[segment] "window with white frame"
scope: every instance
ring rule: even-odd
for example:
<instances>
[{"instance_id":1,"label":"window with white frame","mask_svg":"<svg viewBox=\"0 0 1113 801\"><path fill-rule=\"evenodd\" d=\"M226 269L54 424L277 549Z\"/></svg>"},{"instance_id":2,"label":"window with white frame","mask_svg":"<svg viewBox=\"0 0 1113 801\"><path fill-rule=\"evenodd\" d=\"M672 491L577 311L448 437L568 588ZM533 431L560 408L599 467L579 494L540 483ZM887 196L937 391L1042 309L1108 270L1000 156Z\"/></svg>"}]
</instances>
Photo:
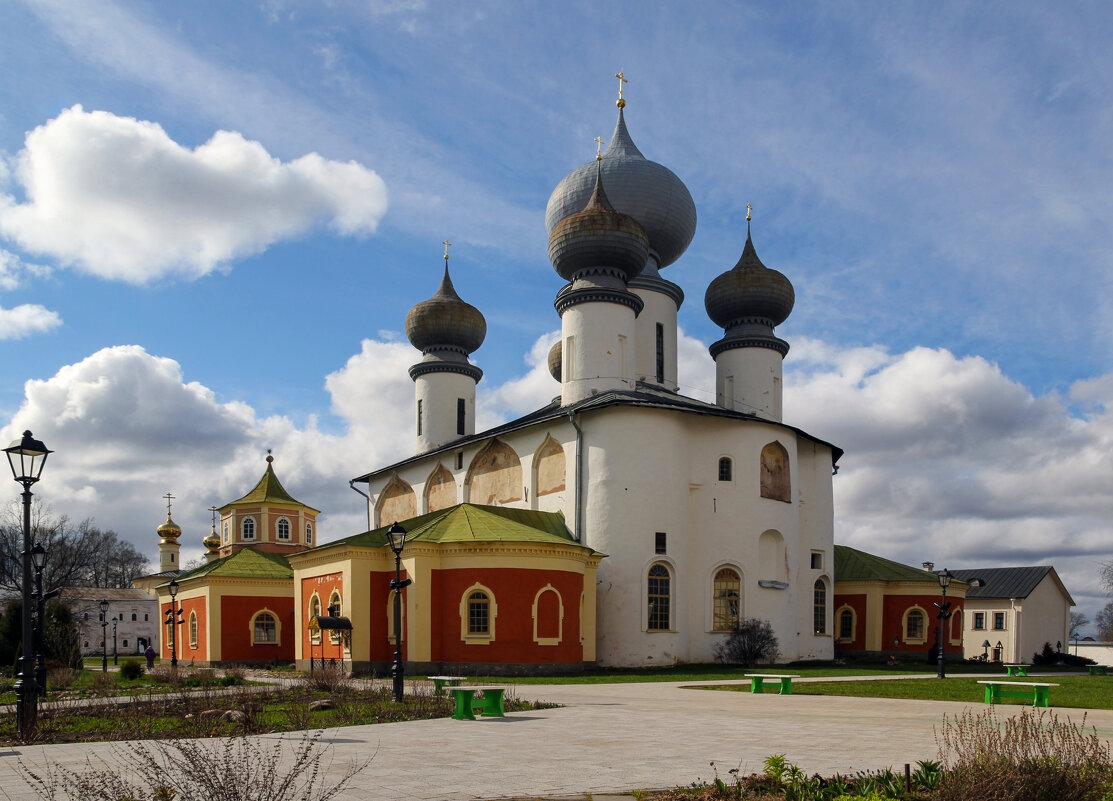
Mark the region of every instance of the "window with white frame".
<instances>
[{"instance_id":1,"label":"window with white frame","mask_svg":"<svg viewBox=\"0 0 1113 801\"><path fill-rule=\"evenodd\" d=\"M649 568L648 575L647 594L648 616L647 631L670 631L671 593L671 573L668 567L662 563L656 563Z\"/></svg>"},{"instance_id":2,"label":"window with white frame","mask_svg":"<svg viewBox=\"0 0 1113 801\"><path fill-rule=\"evenodd\" d=\"M732 568L726 567L716 571L713 583L713 631L732 631L740 621L741 611L741 578L738 572Z\"/></svg>"},{"instance_id":3,"label":"window with white frame","mask_svg":"<svg viewBox=\"0 0 1113 801\"><path fill-rule=\"evenodd\" d=\"M243 519L241 529L243 540L255 540L255 530L256 528L254 518L249 516Z\"/></svg>"},{"instance_id":4,"label":"window with white frame","mask_svg":"<svg viewBox=\"0 0 1113 801\"><path fill-rule=\"evenodd\" d=\"M278 519L276 526L276 531L277 539L281 541L289 541L291 537L290 524L289 519L282 517Z\"/></svg>"},{"instance_id":5,"label":"window with white frame","mask_svg":"<svg viewBox=\"0 0 1113 801\"><path fill-rule=\"evenodd\" d=\"M253 645L274 645L278 643L278 622L276 616L268 611L262 611L256 614L252 622Z\"/></svg>"}]
</instances>

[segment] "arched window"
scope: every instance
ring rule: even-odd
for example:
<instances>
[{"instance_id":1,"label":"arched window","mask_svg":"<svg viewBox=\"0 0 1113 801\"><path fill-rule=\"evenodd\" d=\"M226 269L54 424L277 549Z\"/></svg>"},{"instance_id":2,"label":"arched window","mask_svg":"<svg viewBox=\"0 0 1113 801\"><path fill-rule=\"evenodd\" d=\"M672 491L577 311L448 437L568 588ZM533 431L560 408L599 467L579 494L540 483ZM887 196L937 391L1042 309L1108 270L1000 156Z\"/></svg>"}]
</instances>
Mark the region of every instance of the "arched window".
<instances>
[{"instance_id":1,"label":"arched window","mask_svg":"<svg viewBox=\"0 0 1113 801\"><path fill-rule=\"evenodd\" d=\"M226 521L224 521L222 526L223 534L223 542L228 543L230 538L229 533L229 523Z\"/></svg>"},{"instance_id":2,"label":"arched window","mask_svg":"<svg viewBox=\"0 0 1113 801\"><path fill-rule=\"evenodd\" d=\"M290 524L288 518L282 517L276 522L276 532L278 540L289 541L291 536L290 529Z\"/></svg>"},{"instance_id":3,"label":"arched window","mask_svg":"<svg viewBox=\"0 0 1113 801\"><path fill-rule=\"evenodd\" d=\"M788 453L779 442L771 442L762 449L761 456L761 464L760 493L761 497L787 502L791 502L791 489Z\"/></svg>"},{"instance_id":4,"label":"arched window","mask_svg":"<svg viewBox=\"0 0 1113 801\"><path fill-rule=\"evenodd\" d=\"M723 568L715 573L713 588L713 631L730 631L734 629L741 617L741 581L739 573L731 568Z\"/></svg>"},{"instance_id":5,"label":"arched window","mask_svg":"<svg viewBox=\"0 0 1113 801\"><path fill-rule=\"evenodd\" d=\"M333 615L340 616L342 608L342 600L338 590L333 590L330 596L329 603L328 614ZM330 630L330 641L334 644L339 644L342 640L342 633L338 630Z\"/></svg>"},{"instance_id":6,"label":"arched window","mask_svg":"<svg viewBox=\"0 0 1113 801\"><path fill-rule=\"evenodd\" d=\"M132 613L131 618L132 621L137 621L137 615L136 613Z\"/></svg>"},{"instance_id":7,"label":"arched window","mask_svg":"<svg viewBox=\"0 0 1113 801\"><path fill-rule=\"evenodd\" d=\"M668 631L670 627L671 585L671 575L667 565L658 563L651 566L648 573L647 599L648 607L648 631Z\"/></svg>"},{"instance_id":8,"label":"arched window","mask_svg":"<svg viewBox=\"0 0 1113 801\"><path fill-rule=\"evenodd\" d=\"M321 599L315 592L310 600L308 614L310 620L321 615ZM310 629L310 641L314 644L319 644L321 640L320 628Z\"/></svg>"},{"instance_id":9,"label":"arched window","mask_svg":"<svg viewBox=\"0 0 1113 801\"><path fill-rule=\"evenodd\" d=\"M854 640L855 624L855 614L853 609L849 607L843 607L838 614L838 637L840 641L848 642Z\"/></svg>"},{"instance_id":10,"label":"arched window","mask_svg":"<svg viewBox=\"0 0 1113 801\"><path fill-rule=\"evenodd\" d=\"M489 614L490 600L486 593L478 590L469 594L467 602L468 615L467 622L469 636L488 636L490 628L490 619Z\"/></svg>"},{"instance_id":11,"label":"arched window","mask_svg":"<svg viewBox=\"0 0 1113 801\"><path fill-rule=\"evenodd\" d=\"M306 523L305 532L305 543L311 545L313 541L312 523Z\"/></svg>"},{"instance_id":12,"label":"arched window","mask_svg":"<svg viewBox=\"0 0 1113 801\"><path fill-rule=\"evenodd\" d=\"M718 466L718 480L721 482L729 482L733 480L732 461L729 457L723 457L719 459Z\"/></svg>"},{"instance_id":13,"label":"arched window","mask_svg":"<svg viewBox=\"0 0 1113 801\"><path fill-rule=\"evenodd\" d=\"M813 608L814 630L816 634L826 634L826 586L821 578L814 583L813 600Z\"/></svg>"},{"instance_id":14,"label":"arched window","mask_svg":"<svg viewBox=\"0 0 1113 801\"><path fill-rule=\"evenodd\" d=\"M189 621L189 644L191 648L196 649L198 646L198 619L195 611L191 611Z\"/></svg>"},{"instance_id":15,"label":"arched window","mask_svg":"<svg viewBox=\"0 0 1113 801\"><path fill-rule=\"evenodd\" d=\"M488 587L476 583L464 591L460 602L461 638L466 644L487 644L495 640L497 605L494 594Z\"/></svg>"},{"instance_id":16,"label":"arched window","mask_svg":"<svg viewBox=\"0 0 1113 801\"><path fill-rule=\"evenodd\" d=\"M255 537L255 520L251 517L246 517L242 522L242 536L244 540L253 540Z\"/></svg>"},{"instance_id":17,"label":"arched window","mask_svg":"<svg viewBox=\"0 0 1113 801\"><path fill-rule=\"evenodd\" d=\"M908 610L905 615L904 626L904 638L906 642L913 643L922 643L926 640L925 631L925 614L919 607Z\"/></svg>"},{"instance_id":18,"label":"arched window","mask_svg":"<svg viewBox=\"0 0 1113 801\"><path fill-rule=\"evenodd\" d=\"M254 618L252 622L253 645L274 645L278 643L278 622L276 616L268 611L260 611Z\"/></svg>"},{"instance_id":19,"label":"arched window","mask_svg":"<svg viewBox=\"0 0 1113 801\"><path fill-rule=\"evenodd\" d=\"M562 642L563 630L563 601L559 591L550 584L546 584L535 596L532 607L533 627L533 641L539 645L558 645Z\"/></svg>"}]
</instances>

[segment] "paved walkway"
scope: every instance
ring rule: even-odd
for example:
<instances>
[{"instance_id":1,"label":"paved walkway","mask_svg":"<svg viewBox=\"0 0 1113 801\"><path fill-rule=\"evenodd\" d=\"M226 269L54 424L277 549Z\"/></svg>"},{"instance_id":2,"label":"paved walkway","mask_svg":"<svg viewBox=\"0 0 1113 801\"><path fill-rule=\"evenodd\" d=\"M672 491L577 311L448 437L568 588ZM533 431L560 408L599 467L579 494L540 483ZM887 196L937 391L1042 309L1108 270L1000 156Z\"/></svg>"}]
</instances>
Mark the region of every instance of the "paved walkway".
<instances>
[{"instance_id":1,"label":"paved walkway","mask_svg":"<svg viewBox=\"0 0 1113 801\"><path fill-rule=\"evenodd\" d=\"M719 692L684 688L675 682L598 685L522 685L516 695L565 704L562 708L514 713L505 718L468 721L445 719L330 729L334 773L351 761L373 760L338 801L417 799L452 801L517 797L601 798L639 788L666 788L712 778L711 760L724 776L730 768L759 773L765 756L780 752L809 772L827 774L890 767L938 756L933 732L945 715L959 714L964 708L985 709L981 702L961 703ZM79 768L88 758L112 760L119 744L65 745L0 750L0 800L37 799L18 775L17 760L36 766L47 760ZM1087 720L1105 740L1113 739L1113 711L1089 711ZM1079 720L1081 710L1061 710L1057 714ZM1020 706L997 707L1001 714L1018 714Z\"/></svg>"}]
</instances>

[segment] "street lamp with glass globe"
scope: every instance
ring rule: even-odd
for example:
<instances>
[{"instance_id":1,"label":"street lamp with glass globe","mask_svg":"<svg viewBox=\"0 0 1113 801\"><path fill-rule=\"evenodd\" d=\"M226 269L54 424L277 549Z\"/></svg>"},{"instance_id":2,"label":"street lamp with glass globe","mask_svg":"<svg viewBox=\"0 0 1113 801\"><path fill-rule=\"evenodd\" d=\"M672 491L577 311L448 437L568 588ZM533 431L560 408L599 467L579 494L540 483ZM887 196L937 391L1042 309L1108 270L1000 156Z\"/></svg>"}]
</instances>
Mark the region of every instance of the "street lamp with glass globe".
<instances>
[{"instance_id":1,"label":"street lamp with glass globe","mask_svg":"<svg viewBox=\"0 0 1113 801\"><path fill-rule=\"evenodd\" d=\"M395 657L391 672L393 679L393 694L395 702L402 702L404 694L404 669L402 659L401 591L412 583L411 579L402 580L400 574L400 556L405 545L407 531L399 523L394 522L387 532L389 546L394 554L396 563L396 576L390 583L390 588L394 593L393 617L395 640Z\"/></svg>"}]
</instances>

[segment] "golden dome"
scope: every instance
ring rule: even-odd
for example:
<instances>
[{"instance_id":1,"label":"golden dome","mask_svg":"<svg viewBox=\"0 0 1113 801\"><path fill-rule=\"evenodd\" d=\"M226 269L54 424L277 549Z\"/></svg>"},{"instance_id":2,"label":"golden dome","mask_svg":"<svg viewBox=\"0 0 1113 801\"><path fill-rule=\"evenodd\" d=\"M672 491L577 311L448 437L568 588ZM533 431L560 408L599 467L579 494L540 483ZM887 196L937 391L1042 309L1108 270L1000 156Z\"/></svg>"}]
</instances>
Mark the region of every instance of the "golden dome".
<instances>
[{"instance_id":1,"label":"golden dome","mask_svg":"<svg viewBox=\"0 0 1113 801\"><path fill-rule=\"evenodd\" d=\"M176 539L181 535L182 531L180 527L174 522L169 514L166 521L158 527L157 532L162 539Z\"/></svg>"},{"instance_id":2,"label":"golden dome","mask_svg":"<svg viewBox=\"0 0 1113 801\"><path fill-rule=\"evenodd\" d=\"M214 527L209 534L203 540L203 544L208 551L216 551L221 545L220 539Z\"/></svg>"}]
</instances>

